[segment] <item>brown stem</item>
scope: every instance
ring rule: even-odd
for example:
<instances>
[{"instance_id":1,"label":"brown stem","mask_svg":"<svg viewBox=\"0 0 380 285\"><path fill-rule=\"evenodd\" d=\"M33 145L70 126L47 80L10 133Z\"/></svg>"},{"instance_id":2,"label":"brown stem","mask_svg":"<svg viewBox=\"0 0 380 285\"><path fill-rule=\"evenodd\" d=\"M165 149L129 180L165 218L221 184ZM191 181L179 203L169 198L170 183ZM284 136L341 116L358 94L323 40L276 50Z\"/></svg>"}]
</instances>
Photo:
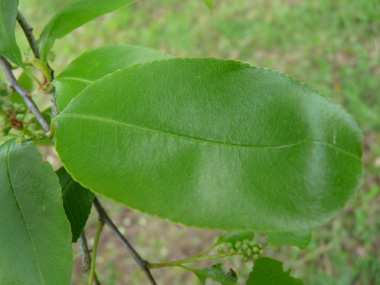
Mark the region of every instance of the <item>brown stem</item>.
<instances>
[{"instance_id":1,"label":"brown stem","mask_svg":"<svg viewBox=\"0 0 380 285\"><path fill-rule=\"evenodd\" d=\"M28 41L32 51L34 55L37 59L40 59L39 48L36 40L33 34L33 29L28 23L19 10L18 12L17 10L17 20L23 30L26 37ZM53 88L53 89L49 94L50 99L52 104L52 113L54 117L58 115L59 113L56 101L55 94L55 88ZM51 82L54 78L54 70L50 67L48 63L47 62L47 67L49 68L51 75Z\"/></svg>"},{"instance_id":2,"label":"brown stem","mask_svg":"<svg viewBox=\"0 0 380 285\"><path fill-rule=\"evenodd\" d=\"M122 243L123 245L134 259L140 268L145 274L148 278L151 283L152 284L157 285L148 267L148 262L142 258L128 241L120 232L113 222L109 217L104 209L96 197L95 198L93 203L99 215L99 220L100 220L104 221L112 231L118 238Z\"/></svg>"},{"instance_id":3,"label":"brown stem","mask_svg":"<svg viewBox=\"0 0 380 285\"><path fill-rule=\"evenodd\" d=\"M81 251L82 259L82 268L84 272L90 272L91 266L91 258L90 253L88 247L87 240L85 234L85 232L83 231L79 238L79 243ZM95 278L93 282L93 285L100 285L100 283L95 273Z\"/></svg>"},{"instance_id":4,"label":"brown stem","mask_svg":"<svg viewBox=\"0 0 380 285\"><path fill-rule=\"evenodd\" d=\"M19 10L18 12L17 10L17 20L23 30L26 37L28 41L32 51L34 55L37 59L40 59L39 50L38 44L37 43L34 37L33 33L33 29L28 23Z\"/></svg>"}]
</instances>

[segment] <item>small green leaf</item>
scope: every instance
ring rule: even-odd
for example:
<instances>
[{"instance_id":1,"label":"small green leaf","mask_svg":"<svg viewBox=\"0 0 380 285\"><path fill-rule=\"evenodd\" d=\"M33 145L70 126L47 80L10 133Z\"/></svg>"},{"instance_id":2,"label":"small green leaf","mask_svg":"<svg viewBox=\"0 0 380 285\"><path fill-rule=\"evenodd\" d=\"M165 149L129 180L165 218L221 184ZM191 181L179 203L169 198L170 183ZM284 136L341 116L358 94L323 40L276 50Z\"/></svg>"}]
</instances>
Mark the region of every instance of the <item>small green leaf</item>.
<instances>
[{"instance_id":1,"label":"small green leaf","mask_svg":"<svg viewBox=\"0 0 380 285\"><path fill-rule=\"evenodd\" d=\"M73 30L94 19L100 16L111 12L122 7L131 4L137 0L94 0L90 1L84 0L73 0L57 12L57 13L50 21L44 29L39 40L40 44L40 54L42 62L46 62L47 55L53 46L55 40L63 37Z\"/></svg>"},{"instance_id":2,"label":"small green leaf","mask_svg":"<svg viewBox=\"0 0 380 285\"><path fill-rule=\"evenodd\" d=\"M16 42L15 35L15 31L16 19L18 4L18 0L1 0L0 5L0 55L8 59L19 66L23 67L22 57L21 52Z\"/></svg>"},{"instance_id":3,"label":"small green leaf","mask_svg":"<svg viewBox=\"0 0 380 285\"><path fill-rule=\"evenodd\" d=\"M231 231L225 235L221 235L218 239L214 245L215 246L219 245L223 243L230 243L234 244L238 241L244 242L242 241L247 240L251 240L254 238L254 234L253 232L241 231Z\"/></svg>"},{"instance_id":4,"label":"small green leaf","mask_svg":"<svg viewBox=\"0 0 380 285\"><path fill-rule=\"evenodd\" d=\"M160 59L170 58L170 56L148 48L136 46L131 46L126 45L122 46L110 46L104 47L87 52L77 58L53 81L56 88L57 103L60 110L63 110L73 98L79 94L84 88L90 85L95 81L103 77L108 74L128 67L140 63L152 61Z\"/></svg>"},{"instance_id":5,"label":"small green leaf","mask_svg":"<svg viewBox=\"0 0 380 285\"><path fill-rule=\"evenodd\" d=\"M291 277L290 274L291 270L290 269L286 272L283 271L283 262L273 259L266 257L262 257L255 261L254 265L253 270L250 274L246 284L249 285L280 285L278 284L285 285L300 285L304 284L302 280Z\"/></svg>"},{"instance_id":6,"label":"small green leaf","mask_svg":"<svg viewBox=\"0 0 380 285\"><path fill-rule=\"evenodd\" d=\"M362 148L361 132L350 115L332 101L301 82L274 71L258 68L236 61L207 58L182 59L174 58L135 65L101 78L85 89L57 116L56 149L68 172L84 186L133 208L187 225L227 230L296 231L318 226L335 216L353 196L362 182L363 169L361 160Z\"/></svg>"},{"instance_id":7,"label":"small green leaf","mask_svg":"<svg viewBox=\"0 0 380 285\"><path fill-rule=\"evenodd\" d=\"M277 244L280 244L290 246L296 246L301 249L305 249L308 245L311 239L311 232L312 231L308 230L307 231L289 232L277 232L265 233L268 237L268 241L273 247L277 248Z\"/></svg>"},{"instance_id":8,"label":"small green leaf","mask_svg":"<svg viewBox=\"0 0 380 285\"><path fill-rule=\"evenodd\" d=\"M236 284L238 277L237 277L235 272L231 269L230 270L226 275L221 268L222 264L221 263L213 265L211 268L196 269L190 268L184 266L180 266L183 268L194 273L199 279L202 285L204 285L206 281L206 279L210 278L211 279L218 282L223 285L227 285Z\"/></svg>"},{"instance_id":9,"label":"small green leaf","mask_svg":"<svg viewBox=\"0 0 380 285\"><path fill-rule=\"evenodd\" d=\"M214 0L203 0L205 4L206 4L210 11L214 10L213 9L213 4Z\"/></svg>"},{"instance_id":10,"label":"small green leaf","mask_svg":"<svg viewBox=\"0 0 380 285\"><path fill-rule=\"evenodd\" d=\"M72 237L72 242L76 242L81 234L89 216L94 198L94 194L89 190L83 187L78 183L74 181L70 175L67 172L63 166L55 172L59 178L60 183L62 188L62 195L64 208L69 221L71 225Z\"/></svg>"},{"instance_id":11,"label":"small green leaf","mask_svg":"<svg viewBox=\"0 0 380 285\"><path fill-rule=\"evenodd\" d=\"M7 142L0 147L0 215L0 242L2 250L0 256L0 284L70 284L73 260L70 226L63 209L60 185L52 167L49 163L41 161L41 154L33 144L29 142L22 146L16 144L14 139Z\"/></svg>"}]
</instances>

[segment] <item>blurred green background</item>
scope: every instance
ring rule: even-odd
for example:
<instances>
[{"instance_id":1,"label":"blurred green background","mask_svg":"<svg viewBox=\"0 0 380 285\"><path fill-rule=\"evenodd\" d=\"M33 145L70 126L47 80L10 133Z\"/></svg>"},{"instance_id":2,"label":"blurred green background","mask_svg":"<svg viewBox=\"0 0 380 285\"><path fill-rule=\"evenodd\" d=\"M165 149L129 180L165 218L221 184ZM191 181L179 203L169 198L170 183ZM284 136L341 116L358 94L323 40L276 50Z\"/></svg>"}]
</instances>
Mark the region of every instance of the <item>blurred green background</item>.
<instances>
[{"instance_id":1,"label":"blurred green background","mask_svg":"<svg viewBox=\"0 0 380 285\"><path fill-rule=\"evenodd\" d=\"M141 0L136 3L87 24L63 39L56 42L54 48L54 60L51 64L58 74L72 60L85 51L106 45L127 44L146 46L172 55L184 57L219 57L239 60L255 65L278 70L306 82L346 108L359 124L364 134L363 157L366 169L365 183L354 200L350 202L345 211L328 224L314 231L312 241L306 250L301 251L296 248L283 247L278 250L267 250L265 254L285 261L285 268L293 267L293 274L301 278L308 284L380 284L380 89L380 0L215 0L214 12L210 12L201 0ZM143 256L151 261L163 261L189 257L211 244L220 232L188 228L136 212L110 201L103 200L110 214ZM147 284L145 277L115 237L106 229L102 235L97 267L99 277L103 284ZM20 10L35 29L37 37L55 11L65 4L60 0L20 0ZM153 272L159 284L198 284L196 277L177 268L157 269ZM81 272L80 259L76 259L72 284L87 284L87 276ZM225 262L226 266L234 266L239 274L246 278L252 264L241 264L238 259ZM96 216L93 212L86 228L90 245L97 225ZM27 43L18 27L17 38L20 46L27 52ZM207 262L195 265L199 267L211 264ZM75 245L75 254L80 252Z\"/></svg>"}]
</instances>

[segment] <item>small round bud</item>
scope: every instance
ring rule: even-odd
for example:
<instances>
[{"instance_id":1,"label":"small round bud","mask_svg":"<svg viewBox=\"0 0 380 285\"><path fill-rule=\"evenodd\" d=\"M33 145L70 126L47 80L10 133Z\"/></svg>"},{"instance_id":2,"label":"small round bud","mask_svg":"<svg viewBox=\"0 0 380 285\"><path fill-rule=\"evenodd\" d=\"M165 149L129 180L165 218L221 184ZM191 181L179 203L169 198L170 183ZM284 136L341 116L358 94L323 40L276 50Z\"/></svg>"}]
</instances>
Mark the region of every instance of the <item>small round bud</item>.
<instances>
[{"instance_id":1,"label":"small round bud","mask_svg":"<svg viewBox=\"0 0 380 285\"><path fill-rule=\"evenodd\" d=\"M232 248L231 247L228 251L230 255L231 254L232 255L236 253L236 250Z\"/></svg>"},{"instance_id":2,"label":"small round bud","mask_svg":"<svg viewBox=\"0 0 380 285\"><path fill-rule=\"evenodd\" d=\"M24 113L26 110L25 106L22 104L15 103L14 106L16 113Z\"/></svg>"},{"instance_id":3,"label":"small round bud","mask_svg":"<svg viewBox=\"0 0 380 285\"><path fill-rule=\"evenodd\" d=\"M12 112L13 108L13 106L11 102L7 101L5 102L4 102L2 106L2 110L6 113L8 113Z\"/></svg>"},{"instance_id":4,"label":"small round bud","mask_svg":"<svg viewBox=\"0 0 380 285\"><path fill-rule=\"evenodd\" d=\"M244 250L250 249L249 248L249 246L245 243L244 243L241 248Z\"/></svg>"},{"instance_id":5,"label":"small round bud","mask_svg":"<svg viewBox=\"0 0 380 285\"><path fill-rule=\"evenodd\" d=\"M23 137L19 137L16 139L16 143L21 146L25 144L26 143L26 139Z\"/></svg>"},{"instance_id":6,"label":"small round bud","mask_svg":"<svg viewBox=\"0 0 380 285\"><path fill-rule=\"evenodd\" d=\"M233 244L232 243L228 243L226 244L227 248L231 249L229 248L233 248Z\"/></svg>"},{"instance_id":7,"label":"small round bud","mask_svg":"<svg viewBox=\"0 0 380 285\"><path fill-rule=\"evenodd\" d=\"M252 247L252 252L254 253L258 253L259 251L259 247L256 245Z\"/></svg>"},{"instance_id":8,"label":"small round bud","mask_svg":"<svg viewBox=\"0 0 380 285\"><path fill-rule=\"evenodd\" d=\"M237 250L237 252L240 256L241 255L243 254L243 250L241 248Z\"/></svg>"},{"instance_id":9,"label":"small round bud","mask_svg":"<svg viewBox=\"0 0 380 285\"><path fill-rule=\"evenodd\" d=\"M46 132L43 130L38 130L34 132L36 133L36 134L41 136L45 136Z\"/></svg>"},{"instance_id":10,"label":"small round bud","mask_svg":"<svg viewBox=\"0 0 380 285\"><path fill-rule=\"evenodd\" d=\"M259 255L255 254L251 257L255 260L259 258Z\"/></svg>"},{"instance_id":11,"label":"small round bud","mask_svg":"<svg viewBox=\"0 0 380 285\"><path fill-rule=\"evenodd\" d=\"M35 114L29 113L25 116L25 122L31 123L35 122L37 118Z\"/></svg>"},{"instance_id":12,"label":"small round bud","mask_svg":"<svg viewBox=\"0 0 380 285\"><path fill-rule=\"evenodd\" d=\"M24 117L24 114L18 114L17 113L16 118L18 121L23 121Z\"/></svg>"},{"instance_id":13,"label":"small round bud","mask_svg":"<svg viewBox=\"0 0 380 285\"><path fill-rule=\"evenodd\" d=\"M29 125L28 128L30 131L36 131L37 129L37 124L35 123L33 123Z\"/></svg>"},{"instance_id":14,"label":"small round bud","mask_svg":"<svg viewBox=\"0 0 380 285\"><path fill-rule=\"evenodd\" d=\"M223 246L219 246L218 245L217 250L219 254L224 254L225 253L224 248Z\"/></svg>"},{"instance_id":15,"label":"small round bud","mask_svg":"<svg viewBox=\"0 0 380 285\"><path fill-rule=\"evenodd\" d=\"M260 249L258 253L261 257L263 254L263 249Z\"/></svg>"},{"instance_id":16,"label":"small round bud","mask_svg":"<svg viewBox=\"0 0 380 285\"><path fill-rule=\"evenodd\" d=\"M242 245L241 241L238 241L236 242L234 247L237 249L239 249Z\"/></svg>"},{"instance_id":17,"label":"small round bud","mask_svg":"<svg viewBox=\"0 0 380 285\"><path fill-rule=\"evenodd\" d=\"M251 247L255 246L257 244L253 241L251 241L250 244Z\"/></svg>"},{"instance_id":18,"label":"small round bud","mask_svg":"<svg viewBox=\"0 0 380 285\"><path fill-rule=\"evenodd\" d=\"M246 255L251 256L253 253L251 249L248 249L245 251Z\"/></svg>"},{"instance_id":19,"label":"small round bud","mask_svg":"<svg viewBox=\"0 0 380 285\"><path fill-rule=\"evenodd\" d=\"M25 134L24 136L26 140L31 140L35 138L33 135L29 134Z\"/></svg>"}]
</instances>

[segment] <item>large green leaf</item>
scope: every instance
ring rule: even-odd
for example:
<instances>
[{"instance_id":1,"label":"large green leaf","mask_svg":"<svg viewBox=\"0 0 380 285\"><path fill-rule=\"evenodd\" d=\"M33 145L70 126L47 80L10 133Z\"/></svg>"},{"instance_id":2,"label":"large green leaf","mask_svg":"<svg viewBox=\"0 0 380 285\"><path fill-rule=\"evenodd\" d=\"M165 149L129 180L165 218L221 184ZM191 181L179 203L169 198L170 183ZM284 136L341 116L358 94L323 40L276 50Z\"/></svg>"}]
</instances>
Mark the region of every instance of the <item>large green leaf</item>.
<instances>
[{"instance_id":1,"label":"large green leaf","mask_svg":"<svg viewBox=\"0 0 380 285\"><path fill-rule=\"evenodd\" d=\"M77 58L53 81L56 88L57 103L60 110L63 110L73 98L79 94L84 88L90 85L95 81L103 77L108 74L127 67L139 63L152 61L160 59L170 58L170 56L151 49L137 46L112 46L104 47L87 52Z\"/></svg>"},{"instance_id":2,"label":"large green leaf","mask_svg":"<svg viewBox=\"0 0 380 285\"><path fill-rule=\"evenodd\" d=\"M17 14L18 0L1 0L0 3L0 55L10 60L19 66L23 66L22 57L21 52L16 42L15 35L16 16Z\"/></svg>"},{"instance_id":3,"label":"large green leaf","mask_svg":"<svg viewBox=\"0 0 380 285\"><path fill-rule=\"evenodd\" d=\"M72 236L72 243L77 241L85 226L91 210L93 199L94 201L94 194L89 190L83 187L78 183L72 179L72 178L62 166L56 173L59 178L60 183L62 188L62 195L64 208L69 221L71 226Z\"/></svg>"},{"instance_id":4,"label":"large green leaf","mask_svg":"<svg viewBox=\"0 0 380 285\"><path fill-rule=\"evenodd\" d=\"M102 15L106 14L124 6L129 5L137 0L90 0L92 1L84 0L72 0L60 10L57 13L50 21L44 29L40 38L40 53L41 59L45 62L48 54L54 44L55 40L63 37L73 30L94 19Z\"/></svg>"},{"instance_id":5,"label":"large green leaf","mask_svg":"<svg viewBox=\"0 0 380 285\"><path fill-rule=\"evenodd\" d=\"M291 277L290 274L291 270L290 269L286 272L283 271L283 263L277 260L265 257L262 257L255 261L253 270L250 274L246 284L249 285L283 285L303 285L302 280Z\"/></svg>"},{"instance_id":6,"label":"large green leaf","mask_svg":"<svg viewBox=\"0 0 380 285\"><path fill-rule=\"evenodd\" d=\"M270 232L266 233L268 237L268 241L271 246L271 247L278 248L277 244L280 244L290 246L296 246L301 249L303 249L307 247L310 242L311 238L311 233L310 229L305 231L291 232Z\"/></svg>"},{"instance_id":7,"label":"large green leaf","mask_svg":"<svg viewBox=\"0 0 380 285\"><path fill-rule=\"evenodd\" d=\"M63 209L60 185L51 165L41 161L41 155L35 146L31 143L21 146L16 145L15 139L7 142L0 147L0 217L0 242L2 250L0 256L0 284L70 284L73 261L70 226Z\"/></svg>"},{"instance_id":8,"label":"large green leaf","mask_svg":"<svg viewBox=\"0 0 380 285\"><path fill-rule=\"evenodd\" d=\"M66 168L76 180L93 190L133 208L187 225L228 230L237 229L292 231L314 227L331 219L352 197L361 183L363 173L361 159L361 133L354 121L341 107L305 84L279 73L234 61L208 58L204 59L170 59L137 65L104 77L87 88L69 104L57 119L56 148Z\"/></svg>"}]
</instances>

